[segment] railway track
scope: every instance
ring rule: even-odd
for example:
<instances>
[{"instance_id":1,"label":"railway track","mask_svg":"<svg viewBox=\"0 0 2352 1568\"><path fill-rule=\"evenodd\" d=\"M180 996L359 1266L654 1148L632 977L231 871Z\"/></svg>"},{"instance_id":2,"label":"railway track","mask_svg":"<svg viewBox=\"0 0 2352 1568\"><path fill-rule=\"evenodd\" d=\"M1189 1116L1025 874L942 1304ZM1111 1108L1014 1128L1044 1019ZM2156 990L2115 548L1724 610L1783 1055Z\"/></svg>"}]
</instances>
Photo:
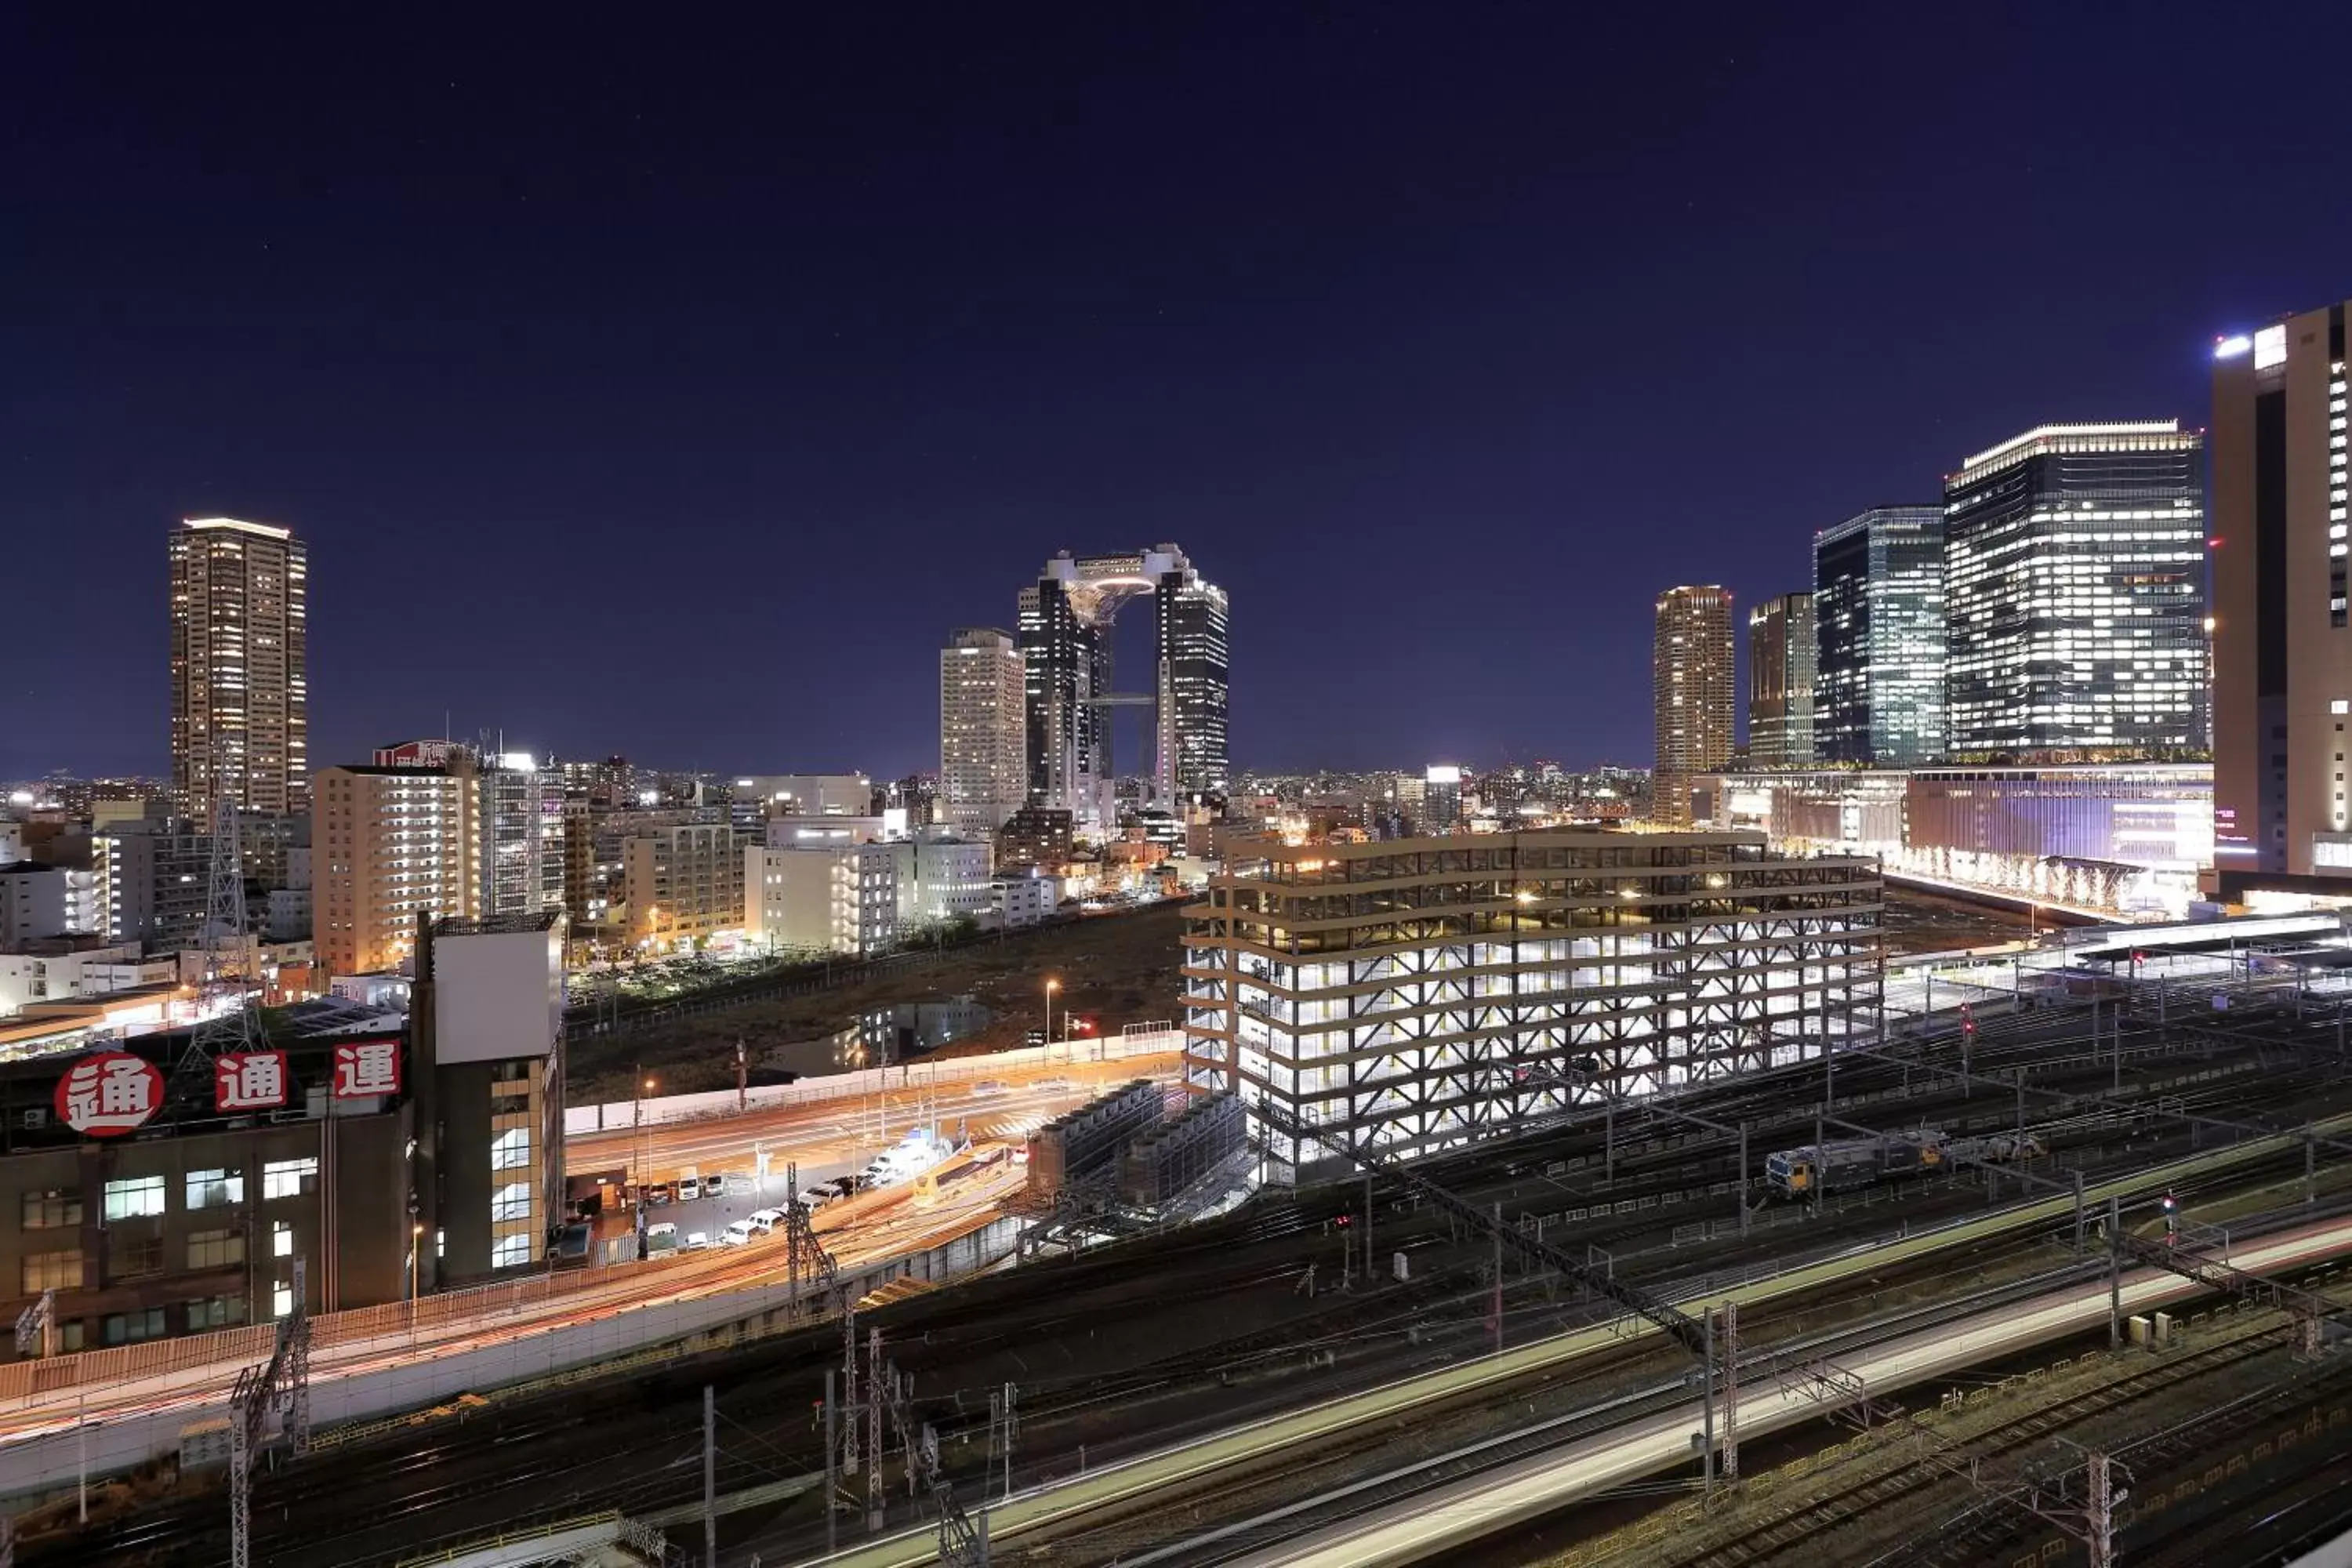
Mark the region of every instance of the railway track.
<instances>
[{"instance_id":1,"label":"railway track","mask_svg":"<svg viewBox=\"0 0 2352 1568\"><path fill-rule=\"evenodd\" d=\"M1353 1184L1257 1205L1239 1215L971 1283L876 1315L951 1443L984 1424L985 1393L1020 1347L1116 1321L1209 1321L1222 1330L1120 1369L1020 1377L1033 1452L1051 1455L1055 1423L1076 1434L1122 1414L1154 1413L1153 1429L1124 1439L1134 1447L1168 1440L1159 1413L1180 1415L1176 1427L1297 1403L1465 1352L1481 1337L1483 1247L1447 1239L1442 1221L1388 1209L1377 1215L1381 1240L1412 1248L1417 1288L1338 1298L1269 1321L1250 1322L1248 1302L1288 1301L1306 1262L1332 1259L1341 1244L1328 1226L1362 1198ZM566 1394L559 1417L522 1405L437 1436L420 1463L394 1463L380 1447L328 1466L310 1460L265 1479L256 1510L271 1563L362 1563L388 1534L412 1552L420 1531L383 1525L481 1505L501 1519L672 1502L698 1488L698 1473L668 1472L667 1458L695 1447L702 1382L719 1381L722 1404L763 1414L722 1476L744 1486L822 1459L807 1414L823 1367L839 1361L838 1335L821 1329L616 1390L584 1387ZM1597 1163L1605 1137L1598 1117L1433 1161L1427 1167L1518 1215L1555 1208L1563 1185L1548 1166ZM76 1542L27 1542L26 1563L208 1562L225 1559L225 1506L215 1493L110 1525ZM1727 1183L1732 1151L1654 1117L1654 1127L1621 1118L1612 1198L1656 1196L1699 1175ZM2105 1089L2113 1059L2061 1017L2044 1020L2046 1038L1987 1035L1974 1051L1979 1066L2054 1051L2035 1081ZM1646 1278L1702 1255L1719 1267L1763 1259L1798 1237L1820 1246L1880 1219L1865 1212L1636 1264ZM1688 1104L1711 1119L1762 1118L1819 1083L1807 1067L1695 1093ZM2183 1063L2263 1059L2263 1042L2154 1056L2125 1035L2126 1099ZM1837 1072L1841 1098L1899 1089L1905 1070L1898 1063L1856 1063ZM1583 1226L1601 1245L1662 1233L1663 1204ZM1547 1331L1572 1321L1572 1309L1531 1300L1542 1284L1510 1284L1513 1318ZM2288 1106L2311 1080L2284 1074L2254 1091L2216 1089L2234 1108L2265 1097ZM1952 1120L1971 1102L1949 1090L1882 1100ZM2144 1163L2179 1146L2156 1137L2112 1163ZM1213 1396L1220 1409L1180 1410L1187 1390ZM1734 1196L1685 1207L1732 1216ZM1937 1197L1958 1212L1974 1198L1957 1191ZM1806 1115L1781 1110L1777 1124L1806 1125Z\"/></svg>"}]
</instances>

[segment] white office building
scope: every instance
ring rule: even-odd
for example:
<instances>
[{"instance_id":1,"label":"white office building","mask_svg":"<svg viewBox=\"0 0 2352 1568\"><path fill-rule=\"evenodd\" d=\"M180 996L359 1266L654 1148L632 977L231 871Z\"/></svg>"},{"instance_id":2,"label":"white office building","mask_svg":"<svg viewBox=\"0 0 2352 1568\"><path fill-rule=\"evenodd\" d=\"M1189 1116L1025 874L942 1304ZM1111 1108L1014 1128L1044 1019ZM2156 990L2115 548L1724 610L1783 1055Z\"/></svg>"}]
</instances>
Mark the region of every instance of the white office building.
<instances>
[{"instance_id":1,"label":"white office building","mask_svg":"<svg viewBox=\"0 0 2352 1568\"><path fill-rule=\"evenodd\" d=\"M958 629L940 655L940 800L945 824L962 835L982 839L992 835L1026 800L1025 663L1016 638L1003 630L983 627Z\"/></svg>"}]
</instances>

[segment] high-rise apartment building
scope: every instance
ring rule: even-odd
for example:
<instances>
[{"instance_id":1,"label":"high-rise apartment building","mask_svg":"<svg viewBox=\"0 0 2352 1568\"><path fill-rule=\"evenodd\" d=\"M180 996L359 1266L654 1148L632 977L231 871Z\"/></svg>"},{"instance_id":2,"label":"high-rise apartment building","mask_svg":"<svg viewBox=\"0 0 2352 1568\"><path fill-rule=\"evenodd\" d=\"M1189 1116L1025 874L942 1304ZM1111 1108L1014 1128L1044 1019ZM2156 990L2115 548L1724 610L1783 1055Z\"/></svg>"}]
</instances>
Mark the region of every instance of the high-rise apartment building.
<instances>
[{"instance_id":1,"label":"high-rise apartment building","mask_svg":"<svg viewBox=\"0 0 2352 1568\"><path fill-rule=\"evenodd\" d=\"M479 792L474 763L461 751L440 767L359 765L322 769L318 775L312 824L312 938L319 961L330 976L398 971L414 960L419 913L440 919L478 919L484 881L480 870Z\"/></svg>"},{"instance_id":2,"label":"high-rise apartment building","mask_svg":"<svg viewBox=\"0 0 2352 1568\"><path fill-rule=\"evenodd\" d=\"M2202 751L2208 743L2203 437L2167 421L2042 426L1973 456L1947 480L1945 515L1946 699L1948 751L1954 759L2099 760Z\"/></svg>"},{"instance_id":3,"label":"high-rise apartment building","mask_svg":"<svg viewBox=\"0 0 2352 1568\"><path fill-rule=\"evenodd\" d=\"M475 906L478 919L495 920L528 915L563 905L562 800L553 782L529 753L510 752L484 756L475 778L478 798L473 816L479 840L475 856L479 886Z\"/></svg>"},{"instance_id":4,"label":"high-rise apartment building","mask_svg":"<svg viewBox=\"0 0 2352 1568\"><path fill-rule=\"evenodd\" d=\"M172 717L171 745L175 795L183 812L208 824L218 798L241 810L298 814L308 807L307 702L307 547L287 529L223 518L184 519L170 540Z\"/></svg>"},{"instance_id":5,"label":"high-rise apartment building","mask_svg":"<svg viewBox=\"0 0 2352 1568\"><path fill-rule=\"evenodd\" d=\"M2352 724L2352 622L2347 613L2347 536L2352 531L2346 303L2288 317L2216 344L2211 446L2214 868L2223 896L2236 898L2248 883L2280 887L2282 878L2352 879L2352 815L2347 815L2347 724Z\"/></svg>"},{"instance_id":6,"label":"high-rise apartment building","mask_svg":"<svg viewBox=\"0 0 2352 1568\"><path fill-rule=\"evenodd\" d=\"M1813 689L1816 659L1812 595L1793 592L1770 599L1752 609L1748 620L1750 667L1748 739L1750 765L1759 768L1806 767L1813 763Z\"/></svg>"},{"instance_id":7,"label":"high-rise apartment building","mask_svg":"<svg viewBox=\"0 0 2352 1568\"><path fill-rule=\"evenodd\" d=\"M990 837L1025 802L1027 764L1024 658L1016 638L995 627L955 630L940 656L940 797L947 824L961 832Z\"/></svg>"},{"instance_id":8,"label":"high-rise apartment building","mask_svg":"<svg viewBox=\"0 0 2352 1568\"><path fill-rule=\"evenodd\" d=\"M1669 588L1656 599L1654 679L1655 747L1653 816L1663 822L1689 822L1692 775L1719 771L1730 763L1734 749L1736 657L1731 619L1732 594L1718 585Z\"/></svg>"},{"instance_id":9,"label":"high-rise apartment building","mask_svg":"<svg viewBox=\"0 0 2352 1568\"><path fill-rule=\"evenodd\" d=\"M1156 709L1154 787L1160 805L1190 793L1222 793L1227 783L1228 604L1224 594L1202 578L1177 546L1162 543L1148 551L1076 559L1066 552L1047 563L1037 582L1019 594L1019 637L1024 657L1029 805L1070 811L1080 828L1098 832L1114 823L1111 710L1126 705ZM1112 626L1118 611L1128 600L1146 595L1158 596L1155 671L1148 692L1122 694L1113 689Z\"/></svg>"},{"instance_id":10,"label":"high-rise apartment building","mask_svg":"<svg viewBox=\"0 0 2352 1568\"><path fill-rule=\"evenodd\" d=\"M1937 761L1945 748L1944 514L1938 505L1876 507L1815 534L1812 618L1814 627L1813 752L1821 763L1900 767Z\"/></svg>"}]
</instances>

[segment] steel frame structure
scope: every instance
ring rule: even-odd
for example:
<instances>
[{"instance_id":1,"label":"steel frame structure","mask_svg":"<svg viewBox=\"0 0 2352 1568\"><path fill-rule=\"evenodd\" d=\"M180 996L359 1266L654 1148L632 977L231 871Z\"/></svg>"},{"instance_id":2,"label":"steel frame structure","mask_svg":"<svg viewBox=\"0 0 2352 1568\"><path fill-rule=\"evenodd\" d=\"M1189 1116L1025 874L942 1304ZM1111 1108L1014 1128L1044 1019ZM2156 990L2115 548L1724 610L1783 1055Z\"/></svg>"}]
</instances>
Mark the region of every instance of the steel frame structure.
<instances>
[{"instance_id":1,"label":"steel frame structure","mask_svg":"<svg viewBox=\"0 0 2352 1568\"><path fill-rule=\"evenodd\" d=\"M1275 1180L1297 1174L1299 1146L1271 1132L1263 1106L1406 1157L1473 1141L1532 1118L1801 1059L1870 1028L1880 999L1880 868L1870 857L1776 857L1754 831L1629 834L1580 828L1352 845L1266 846L1263 860L1238 863L1186 911L1186 1083L1198 1093L1234 1089L1249 1107ZM1567 1059L1578 1063L1584 1081L1571 1086L1530 1075Z\"/></svg>"}]
</instances>

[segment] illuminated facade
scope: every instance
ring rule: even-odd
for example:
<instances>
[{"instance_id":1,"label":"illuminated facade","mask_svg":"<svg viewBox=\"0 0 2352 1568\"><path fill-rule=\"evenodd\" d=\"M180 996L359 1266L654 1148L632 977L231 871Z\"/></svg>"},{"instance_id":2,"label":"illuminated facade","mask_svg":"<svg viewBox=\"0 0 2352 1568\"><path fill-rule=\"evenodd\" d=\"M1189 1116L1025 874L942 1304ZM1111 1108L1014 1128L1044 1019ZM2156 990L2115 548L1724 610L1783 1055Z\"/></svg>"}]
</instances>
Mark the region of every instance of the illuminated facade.
<instances>
[{"instance_id":1,"label":"illuminated facade","mask_svg":"<svg viewBox=\"0 0 2352 1568\"><path fill-rule=\"evenodd\" d=\"M300 813L308 808L307 701L307 547L289 530L226 518L185 519L170 537L170 559L173 784L181 812L207 824L220 797L240 809L278 814Z\"/></svg>"},{"instance_id":2,"label":"illuminated facade","mask_svg":"<svg viewBox=\"0 0 2352 1568\"><path fill-rule=\"evenodd\" d=\"M1807 592L1780 595L1751 609L1748 620L1750 667L1748 731L1750 765L1759 768L1804 767L1813 762L1813 689L1816 656L1812 595Z\"/></svg>"},{"instance_id":3,"label":"illuminated facade","mask_svg":"<svg viewBox=\"0 0 2352 1568\"><path fill-rule=\"evenodd\" d=\"M1654 726L1656 752L1652 814L1662 822L1679 823L1690 821L1689 787L1694 775L1725 768L1733 757L1736 703L1736 660L1732 627L1732 595L1717 585L1675 587L1656 599L1654 663Z\"/></svg>"},{"instance_id":4,"label":"illuminated facade","mask_svg":"<svg viewBox=\"0 0 2352 1568\"><path fill-rule=\"evenodd\" d=\"M2215 868L2222 893L2234 897L2248 880L2286 887L2281 879L2311 879L2305 891L2352 890L2352 819L2347 814L2347 722L2352 722L2352 626L2347 626L2347 533L2352 533L2352 479L2347 479L2347 305L2337 304L2276 321L2217 344L2213 370L2212 468Z\"/></svg>"},{"instance_id":5,"label":"illuminated facade","mask_svg":"<svg viewBox=\"0 0 2352 1568\"><path fill-rule=\"evenodd\" d=\"M940 656L940 798L947 824L961 833L991 836L1025 802L1027 762L1024 666L1019 642L1009 634L993 628L967 628L955 631Z\"/></svg>"},{"instance_id":6,"label":"illuminated facade","mask_svg":"<svg viewBox=\"0 0 2352 1568\"><path fill-rule=\"evenodd\" d=\"M742 929L745 923L745 860L740 835L725 822L661 826L646 830L626 840L623 855L628 938L633 943L661 948Z\"/></svg>"},{"instance_id":7,"label":"illuminated facade","mask_svg":"<svg viewBox=\"0 0 2352 1568\"><path fill-rule=\"evenodd\" d=\"M1263 858L1239 861L1187 910L1185 1079L1196 1093L1235 1089L1249 1106L1276 1175L1322 1162L1318 1150L1298 1151L1265 1121L1260 1105L1405 1156L1460 1145L1605 1094L1637 1095L1818 1055L1822 1043L1874 1023L1881 887L1873 858L1776 857L1757 832L1631 833L1580 828L1306 847L1263 842ZM1529 1077L1573 1070L1591 1081L1570 1088Z\"/></svg>"},{"instance_id":8,"label":"illuminated facade","mask_svg":"<svg viewBox=\"0 0 2352 1568\"><path fill-rule=\"evenodd\" d=\"M2203 437L2163 422L2043 426L1971 457L1946 485L1947 720L1950 757L2055 761L2201 751L2207 746Z\"/></svg>"},{"instance_id":9,"label":"illuminated facade","mask_svg":"<svg viewBox=\"0 0 2352 1568\"><path fill-rule=\"evenodd\" d=\"M1711 826L1759 829L1782 852L1881 856L1889 874L2110 914L2185 916L2213 837L2213 770L2206 764L2137 763L2051 767L1948 767L1733 773L1703 779L1696 793L1708 807Z\"/></svg>"},{"instance_id":10,"label":"illuminated facade","mask_svg":"<svg viewBox=\"0 0 2352 1568\"><path fill-rule=\"evenodd\" d=\"M365 765L327 768L318 773L312 826L313 941L319 961L330 976L399 971L413 961L418 915L471 920L478 914L482 885L479 866L478 791L472 760L462 752L438 767Z\"/></svg>"},{"instance_id":11,"label":"illuminated facade","mask_svg":"<svg viewBox=\"0 0 2352 1568\"><path fill-rule=\"evenodd\" d=\"M1939 506L1874 508L1816 533L1814 543L1813 759L1825 763L1908 767L1941 758L1945 742L1945 677L1944 521Z\"/></svg>"},{"instance_id":12,"label":"illuminated facade","mask_svg":"<svg viewBox=\"0 0 2352 1568\"><path fill-rule=\"evenodd\" d=\"M1111 710L1121 706L1155 709L1154 790L1160 805L1193 792L1222 793L1228 784L1227 725L1229 606L1225 594L1201 576L1177 545L1162 544L1134 553L1080 558L1063 552L1047 563L1037 582L1019 594L1019 641L1024 654L1027 799L1032 805L1069 811L1080 829L1098 834L1115 824ZM1125 695L1113 688L1112 626L1118 609L1128 601L1148 594L1158 599L1155 674L1149 692Z\"/></svg>"},{"instance_id":13,"label":"illuminated facade","mask_svg":"<svg viewBox=\"0 0 2352 1568\"><path fill-rule=\"evenodd\" d=\"M1456 764L1432 764L1425 771L1418 803L1411 815L1415 833L1425 836L1440 836L1459 832L1463 816L1462 769Z\"/></svg>"}]
</instances>

